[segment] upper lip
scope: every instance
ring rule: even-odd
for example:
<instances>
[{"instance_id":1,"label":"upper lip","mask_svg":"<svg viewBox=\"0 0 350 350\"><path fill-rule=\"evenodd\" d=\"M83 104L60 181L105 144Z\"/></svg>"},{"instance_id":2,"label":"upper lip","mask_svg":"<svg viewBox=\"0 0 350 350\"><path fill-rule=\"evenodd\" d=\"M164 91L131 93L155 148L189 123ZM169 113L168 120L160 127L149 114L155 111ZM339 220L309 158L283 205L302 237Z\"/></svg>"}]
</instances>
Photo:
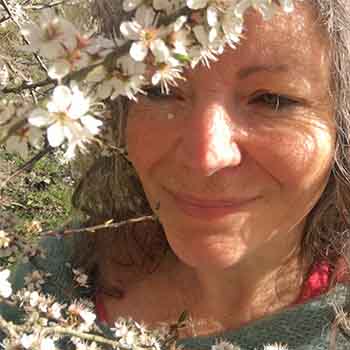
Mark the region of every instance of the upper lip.
<instances>
[{"instance_id":1,"label":"upper lip","mask_svg":"<svg viewBox=\"0 0 350 350\"><path fill-rule=\"evenodd\" d=\"M179 200L186 202L187 204L199 207L207 208L224 207L228 207L243 204L247 202L258 198L260 196L253 196L246 198L240 198L220 199L216 199L200 198L196 196L181 193L177 193L167 190L172 196Z\"/></svg>"}]
</instances>

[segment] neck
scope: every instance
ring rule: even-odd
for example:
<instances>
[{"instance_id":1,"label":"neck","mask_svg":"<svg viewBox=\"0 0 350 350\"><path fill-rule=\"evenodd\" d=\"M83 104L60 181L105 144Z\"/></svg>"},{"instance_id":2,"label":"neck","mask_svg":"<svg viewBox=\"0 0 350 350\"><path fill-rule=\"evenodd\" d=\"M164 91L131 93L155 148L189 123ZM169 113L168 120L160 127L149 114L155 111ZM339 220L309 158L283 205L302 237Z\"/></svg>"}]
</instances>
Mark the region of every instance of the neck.
<instances>
[{"instance_id":1,"label":"neck","mask_svg":"<svg viewBox=\"0 0 350 350\"><path fill-rule=\"evenodd\" d=\"M126 268L119 264L100 264L100 273L103 277L102 285L115 285L116 281L120 281L125 294L125 298L119 299L105 295L110 320L113 325L113 318L120 315L130 316L139 321L143 320L150 325L160 322L175 322L183 310L189 311L194 323L187 336L192 334L205 335L239 327L254 320L275 312L294 303L299 295L303 279L309 266L300 257L300 251L296 247L300 247L300 240L295 239L290 242L283 241L269 242L263 247L228 268L211 267L197 268L185 264L170 250L153 273L142 273L140 265L130 270L130 266ZM299 235L288 235L293 238Z\"/></svg>"},{"instance_id":2,"label":"neck","mask_svg":"<svg viewBox=\"0 0 350 350\"><path fill-rule=\"evenodd\" d=\"M252 260L248 257L231 267L222 269L218 268L211 269L207 267L203 269L191 268L178 261L178 271L174 275L178 276L175 282L180 286L180 294L186 295L184 303L192 313L193 319L214 318L223 329L233 329L254 320L277 311L294 303L300 294L303 280L309 267L308 263L301 258L299 249L294 248L300 245L294 242L295 246L291 245L286 249L274 250L280 252L279 256L269 254L269 248L261 249L262 253L254 252Z\"/></svg>"}]
</instances>

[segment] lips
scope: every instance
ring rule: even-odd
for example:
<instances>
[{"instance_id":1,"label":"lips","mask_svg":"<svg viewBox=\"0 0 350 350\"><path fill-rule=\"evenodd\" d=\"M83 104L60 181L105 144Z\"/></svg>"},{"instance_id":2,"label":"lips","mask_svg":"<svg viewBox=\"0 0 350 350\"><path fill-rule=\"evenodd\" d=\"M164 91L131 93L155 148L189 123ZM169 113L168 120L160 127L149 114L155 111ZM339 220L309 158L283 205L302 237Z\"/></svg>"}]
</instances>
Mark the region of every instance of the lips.
<instances>
[{"instance_id":1,"label":"lips","mask_svg":"<svg viewBox=\"0 0 350 350\"><path fill-rule=\"evenodd\" d=\"M183 194L176 193L166 190L171 197L177 207L181 211L186 215L199 219L204 220L212 220L219 219L239 211L258 198L258 196L247 198L238 198L230 199L214 200L205 198L200 198L187 195Z\"/></svg>"}]
</instances>

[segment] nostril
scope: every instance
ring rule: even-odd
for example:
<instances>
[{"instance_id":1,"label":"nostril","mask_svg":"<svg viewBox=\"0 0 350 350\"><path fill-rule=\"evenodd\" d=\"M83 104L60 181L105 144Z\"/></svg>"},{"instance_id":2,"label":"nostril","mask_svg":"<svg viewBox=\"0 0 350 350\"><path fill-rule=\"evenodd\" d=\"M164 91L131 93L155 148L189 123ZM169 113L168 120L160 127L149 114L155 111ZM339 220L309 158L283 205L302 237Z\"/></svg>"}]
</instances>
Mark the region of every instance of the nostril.
<instances>
[{"instance_id":1,"label":"nostril","mask_svg":"<svg viewBox=\"0 0 350 350\"><path fill-rule=\"evenodd\" d=\"M207 171L206 174L208 176L212 175L217 172L221 169L229 167L235 167L239 166L242 160L242 154L238 146L235 142L219 147L214 147L209 150L206 157L204 169L205 167Z\"/></svg>"}]
</instances>

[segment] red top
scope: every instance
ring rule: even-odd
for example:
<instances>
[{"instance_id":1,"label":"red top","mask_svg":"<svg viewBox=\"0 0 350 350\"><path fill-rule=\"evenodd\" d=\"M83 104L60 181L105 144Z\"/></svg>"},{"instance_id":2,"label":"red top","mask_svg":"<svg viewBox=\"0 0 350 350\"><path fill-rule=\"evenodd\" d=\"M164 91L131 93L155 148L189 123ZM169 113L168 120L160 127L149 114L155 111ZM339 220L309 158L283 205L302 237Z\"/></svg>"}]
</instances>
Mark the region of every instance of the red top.
<instances>
[{"instance_id":1,"label":"red top","mask_svg":"<svg viewBox=\"0 0 350 350\"><path fill-rule=\"evenodd\" d=\"M295 303L296 304L300 304L304 303L309 300L317 297L328 291L331 283L332 271L331 267L328 262L324 261L320 263L316 263L312 269L308 278L304 283L300 294ZM100 322L107 323L107 315L106 310L103 303L101 294L96 294L95 304L97 316ZM335 270L335 275L334 277L336 282L344 282L349 279L349 276L346 272L346 262L343 260L341 260Z\"/></svg>"}]
</instances>

